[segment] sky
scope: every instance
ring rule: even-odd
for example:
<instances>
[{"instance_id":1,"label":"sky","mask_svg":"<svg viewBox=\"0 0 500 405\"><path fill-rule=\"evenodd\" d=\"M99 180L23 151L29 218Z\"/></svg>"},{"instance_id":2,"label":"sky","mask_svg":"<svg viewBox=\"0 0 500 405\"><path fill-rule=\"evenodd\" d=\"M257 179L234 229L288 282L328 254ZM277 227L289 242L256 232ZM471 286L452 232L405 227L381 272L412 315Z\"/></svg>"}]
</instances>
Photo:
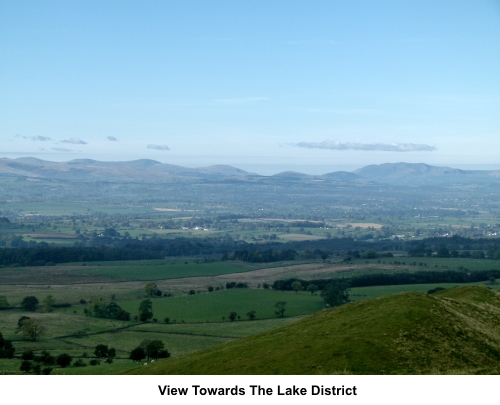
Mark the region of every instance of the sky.
<instances>
[{"instance_id":1,"label":"sky","mask_svg":"<svg viewBox=\"0 0 500 405\"><path fill-rule=\"evenodd\" d=\"M311 1L210 1L88 0L58 1L0 0L0 157L31 156L46 160L61 161L84 158L112 161L146 159L192 167L225 164L270 175L284 169L316 174L389 162L417 162L466 168L500 168L500 0Z\"/></svg>"}]
</instances>

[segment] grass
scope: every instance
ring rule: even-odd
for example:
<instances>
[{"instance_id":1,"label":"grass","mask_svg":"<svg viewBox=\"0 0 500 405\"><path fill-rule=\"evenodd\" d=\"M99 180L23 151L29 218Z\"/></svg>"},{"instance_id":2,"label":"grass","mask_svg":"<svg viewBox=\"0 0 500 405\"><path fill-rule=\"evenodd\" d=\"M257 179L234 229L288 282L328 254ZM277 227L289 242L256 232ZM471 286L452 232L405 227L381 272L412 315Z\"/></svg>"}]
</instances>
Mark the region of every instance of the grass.
<instances>
[{"instance_id":1,"label":"grass","mask_svg":"<svg viewBox=\"0 0 500 405\"><path fill-rule=\"evenodd\" d=\"M500 310L498 294L483 287L469 286L454 290L454 298L410 292L354 303L323 311L288 325L180 357L163 360L144 368L132 370L131 374L296 374L400 374L451 373L472 371L482 373L498 373L498 362L500 358ZM467 296L468 300L458 300L459 296Z\"/></svg>"},{"instance_id":2,"label":"grass","mask_svg":"<svg viewBox=\"0 0 500 405\"><path fill-rule=\"evenodd\" d=\"M405 285L377 286L352 288L350 292L350 300L353 302L369 299L406 292L419 292L426 293L430 290L438 287L447 289L459 286L478 285L484 285L485 283L480 282L476 283L467 283L463 284L451 283L415 284ZM500 288L500 284L490 285L489 283L487 287L497 290Z\"/></svg>"},{"instance_id":3,"label":"grass","mask_svg":"<svg viewBox=\"0 0 500 405\"><path fill-rule=\"evenodd\" d=\"M222 317L226 317L226 322L229 322L228 316L230 312L235 311L243 319L247 319L246 313L254 309L258 319L276 318L274 304L279 301L287 301L287 309L285 315L290 317L314 313L324 308L324 301L318 296L303 292L297 294L293 292L279 292L271 290L243 289L230 289L216 292L177 297L152 299L154 317L161 321L168 317L179 322L222 322ZM130 300L117 303L126 310L136 315L141 300Z\"/></svg>"},{"instance_id":4,"label":"grass","mask_svg":"<svg viewBox=\"0 0 500 405\"><path fill-rule=\"evenodd\" d=\"M220 262L198 263L179 261L174 261L176 264L167 263L163 264L131 266L125 265L86 269L81 268L75 271L75 273L90 275L95 275L122 278L126 278L134 280L161 280L188 277L211 276L243 272L249 271L261 267L239 262Z\"/></svg>"}]
</instances>

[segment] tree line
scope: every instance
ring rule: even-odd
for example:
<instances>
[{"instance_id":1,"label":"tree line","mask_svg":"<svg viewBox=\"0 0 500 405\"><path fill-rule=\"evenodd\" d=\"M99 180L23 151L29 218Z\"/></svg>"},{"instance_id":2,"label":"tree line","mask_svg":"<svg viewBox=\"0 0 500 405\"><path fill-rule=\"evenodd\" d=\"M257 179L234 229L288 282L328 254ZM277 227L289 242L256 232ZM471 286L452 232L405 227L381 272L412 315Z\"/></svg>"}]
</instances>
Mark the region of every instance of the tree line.
<instances>
[{"instance_id":1,"label":"tree line","mask_svg":"<svg viewBox=\"0 0 500 405\"><path fill-rule=\"evenodd\" d=\"M381 273L368 274L339 279L327 279L305 280L294 278L273 281L272 289L283 291L294 291L293 283L299 282L306 290L310 284L317 286L319 290L322 290L328 285L337 280L345 282L348 288L376 286L418 284L447 283L468 283L488 281L492 279L500 278L500 270L483 270L471 271L463 270L461 271L448 270L444 271L433 271L411 272L389 274Z\"/></svg>"},{"instance_id":2,"label":"tree line","mask_svg":"<svg viewBox=\"0 0 500 405\"><path fill-rule=\"evenodd\" d=\"M114 240L108 244L105 238L96 238L98 246L87 246L82 242L77 242L75 247L62 247L50 246L43 242L30 247L0 248L0 266L39 266L70 262L114 261L160 259L167 257L188 256L222 257L223 260L238 260L250 262L271 262L295 259L300 251L305 258L320 258L324 260L331 255L366 258L383 257L387 251L407 251L409 256L466 257L500 259L500 239L475 239L453 236L454 237L429 238L418 241L393 241L385 240L374 242L357 241L351 238L336 238L321 240L282 243L278 242L270 242L259 244L254 244L243 241L234 241L230 238L195 240L183 238L169 239L154 238L141 240L136 239Z\"/></svg>"}]
</instances>

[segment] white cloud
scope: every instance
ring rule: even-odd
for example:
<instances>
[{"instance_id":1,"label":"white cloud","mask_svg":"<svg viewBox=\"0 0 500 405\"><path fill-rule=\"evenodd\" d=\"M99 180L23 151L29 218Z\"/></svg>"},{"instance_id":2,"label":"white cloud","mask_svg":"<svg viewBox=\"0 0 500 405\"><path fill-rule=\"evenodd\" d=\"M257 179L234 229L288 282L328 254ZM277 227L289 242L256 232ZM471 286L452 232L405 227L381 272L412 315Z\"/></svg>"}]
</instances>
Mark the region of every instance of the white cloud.
<instances>
[{"instance_id":1,"label":"white cloud","mask_svg":"<svg viewBox=\"0 0 500 405\"><path fill-rule=\"evenodd\" d=\"M169 150L171 149L167 146L165 145L161 145L149 144L147 146L148 149L163 150Z\"/></svg>"},{"instance_id":2,"label":"white cloud","mask_svg":"<svg viewBox=\"0 0 500 405\"><path fill-rule=\"evenodd\" d=\"M71 138L66 140L61 140L62 143L81 144L86 144L88 143L78 138Z\"/></svg>"},{"instance_id":3,"label":"white cloud","mask_svg":"<svg viewBox=\"0 0 500 405\"><path fill-rule=\"evenodd\" d=\"M51 149L57 151L62 152L73 152L73 150L65 148L61 148L57 147L58 148L53 148Z\"/></svg>"},{"instance_id":4,"label":"white cloud","mask_svg":"<svg viewBox=\"0 0 500 405\"><path fill-rule=\"evenodd\" d=\"M322 142L301 142L296 144L292 144L292 146L314 149L344 150L380 151L408 152L421 151L433 151L437 149L436 147L424 144L402 143L392 143L388 144L384 143L380 143L368 144L352 142L341 142L337 140L326 140Z\"/></svg>"},{"instance_id":5,"label":"white cloud","mask_svg":"<svg viewBox=\"0 0 500 405\"><path fill-rule=\"evenodd\" d=\"M107 139L110 141L118 141L118 139L116 137L112 136L107 136Z\"/></svg>"}]
</instances>

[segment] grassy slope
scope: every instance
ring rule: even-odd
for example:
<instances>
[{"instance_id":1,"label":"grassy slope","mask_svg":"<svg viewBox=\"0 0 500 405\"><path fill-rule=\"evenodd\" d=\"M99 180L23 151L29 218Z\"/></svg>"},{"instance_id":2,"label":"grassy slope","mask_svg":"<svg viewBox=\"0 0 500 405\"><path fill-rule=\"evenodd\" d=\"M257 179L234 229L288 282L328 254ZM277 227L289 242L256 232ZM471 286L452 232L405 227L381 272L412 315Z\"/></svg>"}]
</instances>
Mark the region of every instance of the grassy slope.
<instances>
[{"instance_id":1,"label":"grassy slope","mask_svg":"<svg viewBox=\"0 0 500 405\"><path fill-rule=\"evenodd\" d=\"M484 287L459 287L446 293L431 295L419 293L406 293L354 303L324 311L289 325L195 353L161 361L132 371L138 374L321 374L343 373L368 374L447 373L479 371L497 373L500 356L500 310L498 294L490 291Z\"/></svg>"}]
</instances>

